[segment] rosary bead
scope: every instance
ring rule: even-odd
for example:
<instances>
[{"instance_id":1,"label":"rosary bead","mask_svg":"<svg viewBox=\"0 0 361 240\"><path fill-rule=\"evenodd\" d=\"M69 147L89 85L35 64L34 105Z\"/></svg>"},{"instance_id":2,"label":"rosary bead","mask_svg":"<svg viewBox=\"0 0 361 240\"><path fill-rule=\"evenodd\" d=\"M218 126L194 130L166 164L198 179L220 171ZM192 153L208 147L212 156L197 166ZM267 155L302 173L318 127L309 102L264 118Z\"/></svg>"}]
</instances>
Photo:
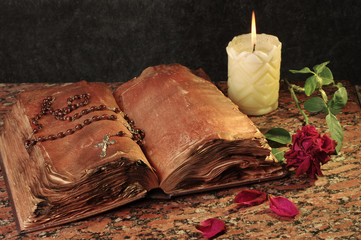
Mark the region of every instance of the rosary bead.
<instances>
[{"instance_id":1,"label":"rosary bead","mask_svg":"<svg viewBox=\"0 0 361 240\"><path fill-rule=\"evenodd\" d=\"M120 109L119 108L115 108L114 111L115 113L119 113L120 111Z\"/></svg>"},{"instance_id":2,"label":"rosary bead","mask_svg":"<svg viewBox=\"0 0 361 240\"><path fill-rule=\"evenodd\" d=\"M49 96L48 95L47 100L52 101L54 100L53 96Z\"/></svg>"},{"instance_id":3,"label":"rosary bead","mask_svg":"<svg viewBox=\"0 0 361 240\"><path fill-rule=\"evenodd\" d=\"M88 110L87 109L83 109L81 112L82 115L84 115L88 114Z\"/></svg>"},{"instance_id":4,"label":"rosary bead","mask_svg":"<svg viewBox=\"0 0 361 240\"><path fill-rule=\"evenodd\" d=\"M117 116L115 115L110 115L109 119L110 117L110 120L116 120L117 118Z\"/></svg>"},{"instance_id":5,"label":"rosary bead","mask_svg":"<svg viewBox=\"0 0 361 240\"><path fill-rule=\"evenodd\" d=\"M47 138L47 140L54 140L58 138L54 135L49 135Z\"/></svg>"},{"instance_id":6,"label":"rosary bead","mask_svg":"<svg viewBox=\"0 0 361 240\"><path fill-rule=\"evenodd\" d=\"M88 125L92 122L88 119L85 119L83 123L86 125Z\"/></svg>"},{"instance_id":7,"label":"rosary bead","mask_svg":"<svg viewBox=\"0 0 361 240\"><path fill-rule=\"evenodd\" d=\"M140 145L142 142L142 141L139 137L139 135L133 135L132 138L132 140L136 142L136 143Z\"/></svg>"},{"instance_id":8,"label":"rosary bead","mask_svg":"<svg viewBox=\"0 0 361 240\"><path fill-rule=\"evenodd\" d=\"M108 115L106 114L104 114L100 116L100 120L103 120L108 119Z\"/></svg>"},{"instance_id":9,"label":"rosary bead","mask_svg":"<svg viewBox=\"0 0 361 240\"><path fill-rule=\"evenodd\" d=\"M99 116L95 115L92 117L92 121L99 121L100 120Z\"/></svg>"},{"instance_id":10,"label":"rosary bead","mask_svg":"<svg viewBox=\"0 0 361 240\"><path fill-rule=\"evenodd\" d=\"M99 105L97 109L98 110L102 110L106 109L106 106L104 105Z\"/></svg>"},{"instance_id":11,"label":"rosary bead","mask_svg":"<svg viewBox=\"0 0 361 240\"><path fill-rule=\"evenodd\" d=\"M38 128L34 128L33 131L34 135L36 133L38 133L39 129Z\"/></svg>"},{"instance_id":12,"label":"rosary bead","mask_svg":"<svg viewBox=\"0 0 361 240\"><path fill-rule=\"evenodd\" d=\"M48 140L43 136L39 136L37 140L37 141L42 142Z\"/></svg>"},{"instance_id":13,"label":"rosary bead","mask_svg":"<svg viewBox=\"0 0 361 240\"><path fill-rule=\"evenodd\" d=\"M66 135L62 132L58 132L60 133L57 133L57 137L60 138L66 137L64 136Z\"/></svg>"},{"instance_id":14,"label":"rosary bead","mask_svg":"<svg viewBox=\"0 0 361 240\"><path fill-rule=\"evenodd\" d=\"M120 137L125 135L126 134L122 131L119 131L116 135L116 136L120 136Z\"/></svg>"},{"instance_id":15,"label":"rosary bead","mask_svg":"<svg viewBox=\"0 0 361 240\"><path fill-rule=\"evenodd\" d=\"M77 124L75 127L75 130L79 130L82 129L83 126L81 124Z\"/></svg>"},{"instance_id":16,"label":"rosary bead","mask_svg":"<svg viewBox=\"0 0 361 240\"><path fill-rule=\"evenodd\" d=\"M67 131L66 129L65 135L68 135L73 134L74 130L73 132L73 129L68 129Z\"/></svg>"},{"instance_id":17,"label":"rosary bead","mask_svg":"<svg viewBox=\"0 0 361 240\"><path fill-rule=\"evenodd\" d=\"M145 134L145 132L143 130L139 129L138 128L138 132L142 140L143 138L144 140Z\"/></svg>"},{"instance_id":18,"label":"rosary bead","mask_svg":"<svg viewBox=\"0 0 361 240\"><path fill-rule=\"evenodd\" d=\"M92 106L90 109L90 111L93 111L91 112L96 111L97 107L96 106Z\"/></svg>"},{"instance_id":19,"label":"rosary bead","mask_svg":"<svg viewBox=\"0 0 361 240\"><path fill-rule=\"evenodd\" d=\"M72 117L68 116L67 117L66 115L65 120L70 122L71 120L72 122Z\"/></svg>"},{"instance_id":20,"label":"rosary bead","mask_svg":"<svg viewBox=\"0 0 361 240\"><path fill-rule=\"evenodd\" d=\"M74 113L73 119L78 119L79 118L79 114L77 112L75 115Z\"/></svg>"},{"instance_id":21,"label":"rosary bead","mask_svg":"<svg viewBox=\"0 0 361 240\"><path fill-rule=\"evenodd\" d=\"M26 148L30 147L31 141L30 140L26 140L24 144Z\"/></svg>"},{"instance_id":22,"label":"rosary bead","mask_svg":"<svg viewBox=\"0 0 361 240\"><path fill-rule=\"evenodd\" d=\"M35 140L30 140L30 145L33 146L38 142Z\"/></svg>"}]
</instances>

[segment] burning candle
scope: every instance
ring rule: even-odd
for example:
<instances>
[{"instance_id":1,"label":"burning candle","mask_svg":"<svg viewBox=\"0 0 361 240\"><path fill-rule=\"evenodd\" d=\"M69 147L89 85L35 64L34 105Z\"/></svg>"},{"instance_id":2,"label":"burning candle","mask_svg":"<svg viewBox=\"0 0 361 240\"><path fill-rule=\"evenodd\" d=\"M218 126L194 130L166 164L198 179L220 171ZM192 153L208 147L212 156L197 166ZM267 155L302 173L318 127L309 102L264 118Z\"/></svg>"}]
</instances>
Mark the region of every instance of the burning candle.
<instances>
[{"instance_id":1,"label":"burning candle","mask_svg":"<svg viewBox=\"0 0 361 240\"><path fill-rule=\"evenodd\" d=\"M254 11L252 14L252 24L251 33L234 37L228 45L226 49L228 56L228 95L233 102L237 104L242 112L249 115L260 115L268 113L274 110L278 107L279 86L281 58L281 50L282 44L276 36L264 34L256 34L256 25Z\"/></svg>"}]
</instances>

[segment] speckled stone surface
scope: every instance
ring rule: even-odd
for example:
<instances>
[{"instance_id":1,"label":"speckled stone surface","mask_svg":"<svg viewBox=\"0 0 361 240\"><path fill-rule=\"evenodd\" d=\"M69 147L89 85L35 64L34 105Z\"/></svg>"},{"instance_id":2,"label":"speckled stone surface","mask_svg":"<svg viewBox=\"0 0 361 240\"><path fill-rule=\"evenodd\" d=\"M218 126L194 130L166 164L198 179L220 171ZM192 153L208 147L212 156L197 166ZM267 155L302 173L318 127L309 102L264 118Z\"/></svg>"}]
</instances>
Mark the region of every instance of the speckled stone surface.
<instances>
[{"instance_id":1,"label":"speckled stone surface","mask_svg":"<svg viewBox=\"0 0 361 240\"><path fill-rule=\"evenodd\" d=\"M3 177L0 170L0 239L156 239L201 239L202 235L196 230L195 225L210 217L219 218L225 222L227 229L226 233L217 237L220 239L360 239L361 223L361 118L360 109L354 88L351 84L345 82L349 95L349 100L343 112L338 116L344 129L344 145L340 154L332 156L331 161L322 166L323 176L315 180L304 177L297 177L293 174L280 180L180 197L169 200L160 200L144 199L90 218L61 226L24 235L18 235ZM293 219L278 216L271 211L267 202L258 206L238 209L233 202L235 195L243 189L253 189L263 191L269 194L286 197L295 203L301 213ZM294 133L302 124L302 119L289 95L288 91L283 87L280 92L280 101L278 110L260 117L250 117L260 129L264 132L273 127L283 127ZM15 95L24 90L38 89L50 84L0 84L0 115L1 121L8 108L14 103ZM316 126L321 132L325 132L325 122L323 114L311 114L310 123ZM306 99L300 96L301 102ZM113 82L112 87L118 85Z\"/></svg>"}]
</instances>

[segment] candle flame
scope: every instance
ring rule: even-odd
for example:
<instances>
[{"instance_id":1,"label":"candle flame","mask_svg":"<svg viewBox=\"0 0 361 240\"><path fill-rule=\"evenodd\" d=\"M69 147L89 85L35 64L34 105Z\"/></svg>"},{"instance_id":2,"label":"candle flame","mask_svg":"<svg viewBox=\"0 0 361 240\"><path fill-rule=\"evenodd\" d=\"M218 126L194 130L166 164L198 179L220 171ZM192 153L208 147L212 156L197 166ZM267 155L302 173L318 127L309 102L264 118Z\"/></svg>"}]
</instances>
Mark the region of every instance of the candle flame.
<instances>
[{"instance_id":1,"label":"candle flame","mask_svg":"<svg viewBox=\"0 0 361 240\"><path fill-rule=\"evenodd\" d=\"M251 40L252 44L253 52L255 51L256 41L257 41L256 36L256 27L255 14L253 10L252 13L252 17L251 32Z\"/></svg>"}]
</instances>

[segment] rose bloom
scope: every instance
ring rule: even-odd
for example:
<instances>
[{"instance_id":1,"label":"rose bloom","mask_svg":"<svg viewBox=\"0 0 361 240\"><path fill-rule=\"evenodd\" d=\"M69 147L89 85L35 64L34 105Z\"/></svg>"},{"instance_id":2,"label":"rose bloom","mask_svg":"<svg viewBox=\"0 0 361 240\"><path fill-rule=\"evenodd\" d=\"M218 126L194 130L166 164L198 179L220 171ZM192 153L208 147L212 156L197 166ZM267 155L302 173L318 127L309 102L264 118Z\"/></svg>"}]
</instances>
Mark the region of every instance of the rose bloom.
<instances>
[{"instance_id":1,"label":"rose bloom","mask_svg":"<svg viewBox=\"0 0 361 240\"><path fill-rule=\"evenodd\" d=\"M297 133L292 136L292 143L291 150L285 153L284 157L287 159L287 168L293 167L297 167L296 176L306 173L312 178L317 178L316 174L317 175L322 176L320 165L324 164L330 160L330 154L335 153L335 147L337 143L326 135L321 136L318 132L315 127L310 125L305 125L307 126L303 126L301 130L297 130Z\"/></svg>"}]
</instances>

